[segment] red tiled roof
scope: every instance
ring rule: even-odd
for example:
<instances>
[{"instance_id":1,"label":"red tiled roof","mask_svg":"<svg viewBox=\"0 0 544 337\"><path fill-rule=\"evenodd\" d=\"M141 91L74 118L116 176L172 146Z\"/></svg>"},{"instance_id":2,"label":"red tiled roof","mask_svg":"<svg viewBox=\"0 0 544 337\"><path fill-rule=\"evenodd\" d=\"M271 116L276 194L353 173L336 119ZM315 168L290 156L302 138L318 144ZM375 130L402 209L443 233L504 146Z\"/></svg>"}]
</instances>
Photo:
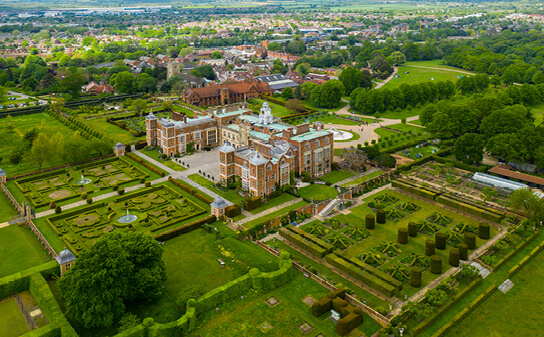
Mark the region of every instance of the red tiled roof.
<instances>
[{"instance_id":1,"label":"red tiled roof","mask_svg":"<svg viewBox=\"0 0 544 337\"><path fill-rule=\"evenodd\" d=\"M501 164L494 167L487 172L492 173L500 175L506 177L516 179L522 181L531 183L539 185L544 185L544 179L542 178L526 174L514 171L512 171L512 167L505 165Z\"/></svg>"}]
</instances>

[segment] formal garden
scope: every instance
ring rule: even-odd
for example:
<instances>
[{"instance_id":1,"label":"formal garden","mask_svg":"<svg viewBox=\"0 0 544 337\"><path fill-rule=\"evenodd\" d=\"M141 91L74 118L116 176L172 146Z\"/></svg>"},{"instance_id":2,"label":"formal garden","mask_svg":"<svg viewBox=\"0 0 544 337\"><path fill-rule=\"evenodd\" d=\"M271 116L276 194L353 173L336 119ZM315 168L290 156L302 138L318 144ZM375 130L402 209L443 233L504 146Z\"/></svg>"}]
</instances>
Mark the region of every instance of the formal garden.
<instances>
[{"instance_id":1,"label":"formal garden","mask_svg":"<svg viewBox=\"0 0 544 337\"><path fill-rule=\"evenodd\" d=\"M16 198L27 201L32 207L38 209L53 208L57 205L73 202L77 199L87 199L93 196L110 192L132 185L159 178L158 170L148 164L148 169L128 158L122 157L107 159L53 171L46 173L18 179L13 182L9 182L8 186Z\"/></svg>"},{"instance_id":2,"label":"formal garden","mask_svg":"<svg viewBox=\"0 0 544 337\"><path fill-rule=\"evenodd\" d=\"M349 214L341 214L324 221L314 221L303 226L297 230L298 234L323 248L323 252L310 249L310 253L319 258L325 257L329 264L346 273L345 265L337 259L348 261L361 268L373 267L369 269L378 275L382 282L377 282L378 289L385 281L394 287L383 287L382 292L390 297L395 296L401 298L410 297L449 268L451 251L469 253L481 245L489 238L493 237L497 231L495 227L483 225L489 231L489 235L479 234L482 225L473 219L462 216L439 207L407 196L397 192L386 190L365 199L365 203L352 209ZM421 286L415 287L409 283L413 266L421 269ZM440 259L440 268L434 272L430 268L432 255L437 255L436 259ZM364 284L372 284L367 280Z\"/></svg>"},{"instance_id":3,"label":"formal garden","mask_svg":"<svg viewBox=\"0 0 544 337\"><path fill-rule=\"evenodd\" d=\"M111 198L105 200L47 217L44 221L42 218L34 220L54 247L67 247L77 255L84 249L89 247L104 234L116 230L135 232L141 232L155 235L177 226L205 217L209 211L209 206L183 190L179 190L168 183L164 183L141 189L135 192Z\"/></svg>"},{"instance_id":4,"label":"formal garden","mask_svg":"<svg viewBox=\"0 0 544 337\"><path fill-rule=\"evenodd\" d=\"M492 203L498 206L504 207L508 206L508 198L510 193L508 191L486 186L473 180L474 173L454 167L454 164L449 162L442 164L434 161L422 165L413 167L408 171L403 172L404 176L412 180L417 181L432 187L439 188L444 188L450 191L472 200L479 204Z\"/></svg>"},{"instance_id":5,"label":"formal garden","mask_svg":"<svg viewBox=\"0 0 544 337\"><path fill-rule=\"evenodd\" d=\"M338 194L337 189L331 186L324 184L315 183L304 187L298 188L295 192L301 197L307 199L311 199L315 201L320 201L328 199L334 199Z\"/></svg>"}]
</instances>

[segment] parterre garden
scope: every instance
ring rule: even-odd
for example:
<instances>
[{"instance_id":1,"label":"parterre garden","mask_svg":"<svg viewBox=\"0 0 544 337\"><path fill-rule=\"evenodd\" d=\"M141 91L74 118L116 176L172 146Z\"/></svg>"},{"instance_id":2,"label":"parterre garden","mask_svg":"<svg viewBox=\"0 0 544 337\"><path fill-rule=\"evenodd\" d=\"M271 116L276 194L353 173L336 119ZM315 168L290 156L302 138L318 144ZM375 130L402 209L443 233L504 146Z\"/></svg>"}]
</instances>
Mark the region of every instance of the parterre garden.
<instances>
[{"instance_id":1,"label":"parterre garden","mask_svg":"<svg viewBox=\"0 0 544 337\"><path fill-rule=\"evenodd\" d=\"M89 247L105 233L115 230L133 231L154 234L158 233L172 226L203 215L207 213L208 206L198 201L184 191L179 191L166 184L161 184L139 190L135 192L107 200L82 208L64 212L47 218L47 223L53 230L58 238L77 255L84 249ZM139 218L135 221L130 223L119 223L119 217L126 215L127 211Z\"/></svg>"},{"instance_id":2,"label":"parterre garden","mask_svg":"<svg viewBox=\"0 0 544 337\"><path fill-rule=\"evenodd\" d=\"M50 172L16 180L14 184L23 195L30 205L36 208L48 206L53 202L57 203L78 198L84 193L88 195L97 192L101 194L112 191L120 186L124 186L136 182L141 183L151 176L153 178L158 177L127 158L121 157L119 158L113 158ZM81 184L77 181L83 178L92 180L87 184Z\"/></svg>"},{"instance_id":3,"label":"parterre garden","mask_svg":"<svg viewBox=\"0 0 544 337\"><path fill-rule=\"evenodd\" d=\"M407 196L397 192L387 190L378 193L364 200L364 204L351 209L351 213L347 215L341 214L322 222L316 221L305 225L298 229L293 242L303 248L305 244L308 251L319 258L326 257L326 261L338 269L357 278L352 272L354 267L362 269L375 274L378 279L374 288L389 296L405 294L411 297L420 287L412 287L409 283L412 266L422 269L422 285L426 285L449 268L449 251L465 242L465 235L475 239L475 245L469 248L469 252L483 244L486 240L478 238L479 225L475 220L464 217L439 207ZM426 253L426 240L443 241L443 246L436 245L435 254L442 258L441 273L432 273L430 269L430 258ZM497 230L491 225L490 237L494 236ZM313 251L315 245L322 247L321 251ZM405 243L399 238L405 233ZM380 223L380 216L384 217L385 223ZM369 226L367 217L371 218L372 226ZM370 280L363 280L365 284L371 284ZM291 241L289 237L289 232L286 238Z\"/></svg>"}]
</instances>

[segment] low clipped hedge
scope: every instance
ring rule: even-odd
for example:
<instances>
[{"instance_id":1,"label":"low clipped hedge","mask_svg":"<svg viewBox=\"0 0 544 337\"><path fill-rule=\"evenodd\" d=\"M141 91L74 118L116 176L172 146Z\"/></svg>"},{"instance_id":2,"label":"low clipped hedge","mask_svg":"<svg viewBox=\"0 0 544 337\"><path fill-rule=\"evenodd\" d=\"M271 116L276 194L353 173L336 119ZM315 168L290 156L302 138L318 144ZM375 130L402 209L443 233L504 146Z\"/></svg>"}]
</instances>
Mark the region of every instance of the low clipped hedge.
<instances>
[{"instance_id":1,"label":"low clipped hedge","mask_svg":"<svg viewBox=\"0 0 544 337\"><path fill-rule=\"evenodd\" d=\"M453 328L469 314L479 305L494 293L498 289L497 285L493 285L486 289L483 294L482 294L477 297L452 319L436 332L431 337L440 337L451 330Z\"/></svg>"},{"instance_id":2,"label":"low clipped hedge","mask_svg":"<svg viewBox=\"0 0 544 337\"><path fill-rule=\"evenodd\" d=\"M233 218L241 214L242 213L241 208L239 205L231 205L226 208L225 215L230 218Z\"/></svg>"},{"instance_id":3,"label":"low clipped hedge","mask_svg":"<svg viewBox=\"0 0 544 337\"><path fill-rule=\"evenodd\" d=\"M147 169L157 174L161 177L163 177L166 175L165 172L148 163L148 162L135 155L131 153L125 153L125 156L135 161L140 164Z\"/></svg>"},{"instance_id":4,"label":"low clipped hedge","mask_svg":"<svg viewBox=\"0 0 544 337\"><path fill-rule=\"evenodd\" d=\"M57 261L52 261L5 277L0 279L0 299L6 298L15 294L29 289L29 280L31 275L38 273L46 277L50 277L54 275L58 276L60 274L60 270Z\"/></svg>"},{"instance_id":5,"label":"low clipped hedge","mask_svg":"<svg viewBox=\"0 0 544 337\"><path fill-rule=\"evenodd\" d=\"M279 232L281 236L285 238L289 241L310 253L311 254L317 256L318 258L322 258L326 255L332 252L334 246L299 228L291 225L285 226L287 227L280 228Z\"/></svg>"},{"instance_id":6,"label":"low clipped hedge","mask_svg":"<svg viewBox=\"0 0 544 337\"><path fill-rule=\"evenodd\" d=\"M495 264L493 269L495 270L497 269L507 262L520 251L533 241L539 236L537 231L535 234L528 238L524 241L520 242L515 248L515 249L507 254L500 260Z\"/></svg>"},{"instance_id":7,"label":"low clipped hedge","mask_svg":"<svg viewBox=\"0 0 544 337\"><path fill-rule=\"evenodd\" d=\"M178 236L192 231L199 228L204 224L207 224L215 222L217 220L214 214L194 221L187 224L183 225L153 236L154 239L160 241L166 241L173 238Z\"/></svg>"},{"instance_id":8,"label":"low clipped hedge","mask_svg":"<svg viewBox=\"0 0 544 337\"><path fill-rule=\"evenodd\" d=\"M438 197L437 196L436 201L445 205L462 211L482 218L494 222L499 223L504 216L504 212L502 212L483 206L472 203L467 200L457 198L450 196L442 195Z\"/></svg>"},{"instance_id":9,"label":"low clipped hedge","mask_svg":"<svg viewBox=\"0 0 544 337\"><path fill-rule=\"evenodd\" d=\"M429 188L422 187L421 185L411 183L410 181L403 179L398 179L393 181L392 182L392 186L404 190L408 192L428 199L433 200L440 194Z\"/></svg>"},{"instance_id":10,"label":"low clipped hedge","mask_svg":"<svg viewBox=\"0 0 544 337\"><path fill-rule=\"evenodd\" d=\"M513 267L508 271L508 276L510 277L514 275L516 273L522 268L535 256L544 248L544 242L542 242L536 247L532 250L532 251Z\"/></svg>"},{"instance_id":11,"label":"low clipped hedge","mask_svg":"<svg viewBox=\"0 0 544 337\"><path fill-rule=\"evenodd\" d=\"M466 287L462 289L452 298L439 308L435 314L429 317L420 323L412 329L412 335L416 336L426 329L449 310L458 302L461 300L476 287L482 282L482 278L477 278L476 280Z\"/></svg>"},{"instance_id":12,"label":"low clipped hedge","mask_svg":"<svg viewBox=\"0 0 544 337\"><path fill-rule=\"evenodd\" d=\"M169 176L168 181L172 183L176 186L189 193L196 198L205 203L209 205L213 202L213 200L207 196L203 194L198 190L195 188L191 186L189 186Z\"/></svg>"},{"instance_id":13,"label":"low clipped hedge","mask_svg":"<svg viewBox=\"0 0 544 337\"><path fill-rule=\"evenodd\" d=\"M262 204L262 199L258 196L254 196L256 197L246 198L244 201L244 209L248 210L249 211L257 208L261 206Z\"/></svg>"}]
</instances>

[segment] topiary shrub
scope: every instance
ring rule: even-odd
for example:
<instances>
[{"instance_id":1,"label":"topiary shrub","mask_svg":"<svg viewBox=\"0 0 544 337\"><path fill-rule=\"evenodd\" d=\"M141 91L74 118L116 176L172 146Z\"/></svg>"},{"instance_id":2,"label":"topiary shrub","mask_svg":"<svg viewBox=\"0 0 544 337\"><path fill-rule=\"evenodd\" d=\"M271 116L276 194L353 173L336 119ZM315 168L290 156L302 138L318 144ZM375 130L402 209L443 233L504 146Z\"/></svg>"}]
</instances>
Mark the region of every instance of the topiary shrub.
<instances>
[{"instance_id":1,"label":"topiary shrub","mask_svg":"<svg viewBox=\"0 0 544 337\"><path fill-rule=\"evenodd\" d=\"M367 214L365 218L365 225L366 229L374 229L375 227L375 219L373 215L371 214Z\"/></svg>"},{"instance_id":2,"label":"topiary shrub","mask_svg":"<svg viewBox=\"0 0 544 337\"><path fill-rule=\"evenodd\" d=\"M55 201L52 201L49 206L50 206L50 209L55 209L56 208L56 204Z\"/></svg>"},{"instance_id":3,"label":"topiary shrub","mask_svg":"<svg viewBox=\"0 0 544 337\"><path fill-rule=\"evenodd\" d=\"M468 249L472 250L476 248L476 235L473 233L469 232L465 232L464 235L464 243L467 245Z\"/></svg>"},{"instance_id":4,"label":"topiary shrub","mask_svg":"<svg viewBox=\"0 0 544 337\"><path fill-rule=\"evenodd\" d=\"M140 178L139 180L140 184L146 183L145 182L145 178Z\"/></svg>"},{"instance_id":5,"label":"topiary shrub","mask_svg":"<svg viewBox=\"0 0 544 337\"><path fill-rule=\"evenodd\" d=\"M120 196L124 194L125 190L122 188L117 190L118 195L120 195Z\"/></svg>"},{"instance_id":6,"label":"topiary shrub","mask_svg":"<svg viewBox=\"0 0 544 337\"><path fill-rule=\"evenodd\" d=\"M435 255L435 242L432 240L426 240L425 249L425 253L428 257L429 256Z\"/></svg>"},{"instance_id":7,"label":"topiary shrub","mask_svg":"<svg viewBox=\"0 0 544 337\"><path fill-rule=\"evenodd\" d=\"M482 222L482 223L479 224L478 237L485 240L489 239L490 235L490 225Z\"/></svg>"},{"instance_id":8,"label":"topiary shrub","mask_svg":"<svg viewBox=\"0 0 544 337\"><path fill-rule=\"evenodd\" d=\"M409 222L408 227L408 233L410 237L417 237L417 224L413 222Z\"/></svg>"},{"instance_id":9,"label":"topiary shrub","mask_svg":"<svg viewBox=\"0 0 544 337\"><path fill-rule=\"evenodd\" d=\"M398 229L398 243L403 244L407 244L408 242L408 229L402 227Z\"/></svg>"},{"instance_id":10,"label":"topiary shrub","mask_svg":"<svg viewBox=\"0 0 544 337\"><path fill-rule=\"evenodd\" d=\"M417 288L421 287L422 283L422 271L420 267L415 266L411 268L410 281L410 285L416 288Z\"/></svg>"},{"instance_id":11,"label":"topiary shrub","mask_svg":"<svg viewBox=\"0 0 544 337\"><path fill-rule=\"evenodd\" d=\"M151 186L151 182L147 181L146 183L145 181L145 187L150 187Z\"/></svg>"},{"instance_id":12,"label":"topiary shrub","mask_svg":"<svg viewBox=\"0 0 544 337\"><path fill-rule=\"evenodd\" d=\"M376 222L382 224L384 224L386 220L386 213L383 209L379 209L376 213Z\"/></svg>"},{"instance_id":13,"label":"topiary shrub","mask_svg":"<svg viewBox=\"0 0 544 337\"><path fill-rule=\"evenodd\" d=\"M112 189L113 187L113 191L117 191L119 187L117 184L115 185L113 185Z\"/></svg>"},{"instance_id":14,"label":"topiary shrub","mask_svg":"<svg viewBox=\"0 0 544 337\"><path fill-rule=\"evenodd\" d=\"M439 232L435 234L436 249L443 250L446 248L447 239L447 235L445 233Z\"/></svg>"},{"instance_id":15,"label":"topiary shrub","mask_svg":"<svg viewBox=\"0 0 544 337\"><path fill-rule=\"evenodd\" d=\"M86 192L84 192L81 194L81 198L83 199L87 199L87 195L88 196Z\"/></svg>"},{"instance_id":16,"label":"topiary shrub","mask_svg":"<svg viewBox=\"0 0 544 337\"><path fill-rule=\"evenodd\" d=\"M56 206L55 209L55 214L60 214L62 210L61 207L62 206Z\"/></svg>"},{"instance_id":17,"label":"topiary shrub","mask_svg":"<svg viewBox=\"0 0 544 337\"><path fill-rule=\"evenodd\" d=\"M468 260L468 246L464 243L460 243L458 247L460 255L460 259L464 261Z\"/></svg>"},{"instance_id":18,"label":"topiary shrub","mask_svg":"<svg viewBox=\"0 0 544 337\"><path fill-rule=\"evenodd\" d=\"M442 272L442 258L438 255L432 255L430 259L430 269L431 273L436 274L441 274Z\"/></svg>"},{"instance_id":19,"label":"topiary shrub","mask_svg":"<svg viewBox=\"0 0 544 337\"><path fill-rule=\"evenodd\" d=\"M87 198L86 200L87 204L92 204L92 200L93 202L92 198Z\"/></svg>"},{"instance_id":20,"label":"topiary shrub","mask_svg":"<svg viewBox=\"0 0 544 337\"><path fill-rule=\"evenodd\" d=\"M459 266L460 254L459 249L457 248L451 248L449 252L449 264L454 267L458 267Z\"/></svg>"}]
</instances>

